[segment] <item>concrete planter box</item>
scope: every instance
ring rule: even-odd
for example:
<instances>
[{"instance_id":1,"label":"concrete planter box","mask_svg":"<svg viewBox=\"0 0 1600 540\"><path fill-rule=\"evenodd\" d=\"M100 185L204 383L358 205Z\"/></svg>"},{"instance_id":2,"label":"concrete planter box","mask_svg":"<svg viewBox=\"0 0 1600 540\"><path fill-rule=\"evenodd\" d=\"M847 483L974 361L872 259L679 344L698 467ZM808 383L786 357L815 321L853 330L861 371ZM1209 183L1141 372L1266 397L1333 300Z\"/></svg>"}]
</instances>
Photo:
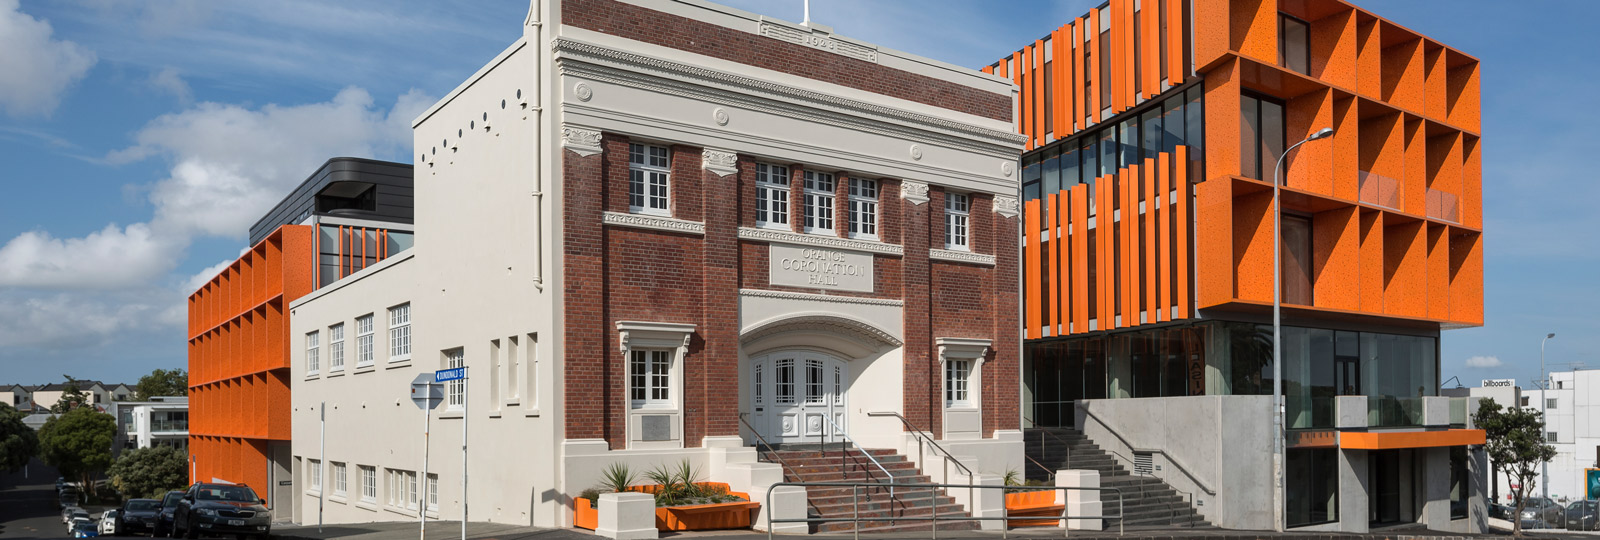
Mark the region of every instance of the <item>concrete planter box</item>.
<instances>
[{"instance_id":1,"label":"concrete planter box","mask_svg":"<svg viewBox=\"0 0 1600 540\"><path fill-rule=\"evenodd\" d=\"M748 494L739 492L728 493L744 500L712 504L660 507L655 508L655 525L658 531L683 531L750 528L755 514L760 509L760 503L750 502ZM592 501L582 497L573 499L574 517L574 526L595 531L599 521L599 511ZM659 485L630 486L629 492L653 494L660 489ZM705 486L719 486L726 490L728 484L715 482L699 483Z\"/></svg>"}]
</instances>

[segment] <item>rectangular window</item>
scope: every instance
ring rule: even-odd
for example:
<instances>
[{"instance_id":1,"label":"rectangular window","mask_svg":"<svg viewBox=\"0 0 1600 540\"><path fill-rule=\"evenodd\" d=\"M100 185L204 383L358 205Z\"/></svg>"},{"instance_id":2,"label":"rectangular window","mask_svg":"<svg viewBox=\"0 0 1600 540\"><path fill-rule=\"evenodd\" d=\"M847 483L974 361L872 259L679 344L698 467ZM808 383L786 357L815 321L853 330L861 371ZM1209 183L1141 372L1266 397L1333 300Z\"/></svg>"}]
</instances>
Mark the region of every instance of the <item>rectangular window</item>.
<instances>
[{"instance_id":1,"label":"rectangular window","mask_svg":"<svg viewBox=\"0 0 1600 540\"><path fill-rule=\"evenodd\" d=\"M1310 55L1309 36L1310 32L1308 23L1295 17L1279 13L1279 54L1278 65L1299 73L1309 75L1309 59Z\"/></svg>"},{"instance_id":2,"label":"rectangular window","mask_svg":"<svg viewBox=\"0 0 1600 540\"><path fill-rule=\"evenodd\" d=\"M461 379L446 382L447 402L449 409L456 410L462 409L465 403L465 381ZM464 367L464 350L460 348L456 348L445 351L445 363L444 368L449 369Z\"/></svg>"},{"instance_id":3,"label":"rectangular window","mask_svg":"<svg viewBox=\"0 0 1600 540\"><path fill-rule=\"evenodd\" d=\"M805 170L803 190L804 196L804 228L806 232L827 233L834 233L834 206L836 190L836 177L832 174Z\"/></svg>"},{"instance_id":4,"label":"rectangular window","mask_svg":"<svg viewBox=\"0 0 1600 540\"><path fill-rule=\"evenodd\" d=\"M389 332L390 342L390 362L409 360L411 353L410 307L408 302L388 309L390 328Z\"/></svg>"},{"instance_id":5,"label":"rectangular window","mask_svg":"<svg viewBox=\"0 0 1600 540\"><path fill-rule=\"evenodd\" d=\"M329 351L330 371L341 371L344 366L344 323L340 323L329 327Z\"/></svg>"},{"instance_id":6,"label":"rectangular window","mask_svg":"<svg viewBox=\"0 0 1600 540\"><path fill-rule=\"evenodd\" d=\"M1557 398L1546 398L1546 409L1556 409L1558 404Z\"/></svg>"},{"instance_id":7,"label":"rectangular window","mask_svg":"<svg viewBox=\"0 0 1600 540\"><path fill-rule=\"evenodd\" d=\"M516 400L519 396L519 387L518 382L519 368L519 340L517 336L510 336L507 338L505 359L506 369L506 388L505 395L507 400Z\"/></svg>"},{"instance_id":8,"label":"rectangular window","mask_svg":"<svg viewBox=\"0 0 1600 540\"><path fill-rule=\"evenodd\" d=\"M346 477L347 468L345 463L336 462L332 463L333 469L333 494L340 496L344 496L347 492L347 475Z\"/></svg>"},{"instance_id":9,"label":"rectangular window","mask_svg":"<svg viewBox=\"0 0 1600 540\"><path fill-rule=\"evenodd\" d=\"M308 460L308 484L312 490L320 491L322 487L322 473L321 460L317 459Z\"/></svg>"},{"instance_id":10,"label":"rectangular window","mask_svg":"<svg viewBox=\"0 0 1600 540\"><path fill-rule=\"evenodd\" d=\"M787 228L789 223L789 194L790 176L788 167L763 163L756 163L756 222L759 227Z\"/></svg>"},{"instance_id":11,"label":"rectangular window","mask_svg":"<svg viewBox=\"0 0 1600 540\"><path fill-rule=\"evenodd\" d=\"M1268 99L1250 95L1242 95L1240 108L1241 116L1241 174L1246 177L1269 181L1273 178L1273 170L1285 147L1285 129L1283 104Z\"/></svg>"},{"instance_id":12,"label":"rectangular window","mask_svg":"<svg viewBox=\"0 0 1600 540\"><path fill-rule=\"evenodd\" d=\"M406 508L410 510L416 510L420 500L418 480L416 473L409 471L404 472L406 503Z\"/></svg>"},{"instance_id":13,"label":"rectangular window","mask_svg":"<svg viewBox=\"0 0 1600 540\"><path fill-rule=\"evenodd\" d=\"M320 368L319 353L319 331L307 332L305 339L306 348L305 359L306 373L309 375L314 375L318 373Z\"/></svg>"},{"instance_id":14,"label":"rectangular window","mask_svg":"<svg viewBox=\"0 0 1600 540\"><path fill-rule=\"evenodd\" d=\"M947 359L945 373L945 394L947 407L966 407L971 406L968 383L970 374L971 360L961 359Z\"/></svg>"},{"instance_id":15,"label":"rectangular window","mask_svg":"<svg viewBox=\"0 0 1600 540\"><path fill-rule=\"evenodd\" d=\"M438 510L438 474L428 474L426 482L427 486L427 508L430 510Z\"/></svg>"},{"instance_id":16,"label":"rectangular window","mask_svg":"<svg viewBox=\"0 0 1600 540\"><path fill-rule=\"evenodd\" d=\"M1338 471L1338 449L1292 449L1285 453L1286 482L1285 519L1288 526L1297 527L1337 521L1339 488Z\"/></svg>"},{"instance_id":17,"label":"rectangular window","mask_svg":"<svg viewBox=\"0 0 1600 540\"><path fill-rule=\"evenodd\" d=\"M791 358L778 359L775 363L774 402L783 405L796 403L795 375L795 360Z\"/></svg>"},{"instance_id":18,"label":"rectangular window","mask_svg":"<svg viewBox=\"0 0 1600 540\"><path fill-rule=\"evenodd\" d=\"M366 502L376 502L377 488L377 478L375 468L370 466L358 466L360 474L361 490L361 501Z\"/></svg>"},{"instance_id":19,"label":"rectangular window","mask_svg":"<svg viewBox=\"0 0 1600 540\"><path fill-rule=\"evenodd\" d=\"M369 314L356 318L357 330L357 367L372 366L374 353L373 332L373 314Z\"/></svg>"},{"instance_id":20,"label":"rectangular window","mask_svg":"<svg viewBox=\"0 0 1600 540\"><path fill-rule=\"evenodd\" d=\"M1283 234L1280 238L1281 246L1280 251L1282 270L1282 299L1284 303L1303 305L1313 305L1312 268L1311 250L1312 238L1312 225L1309 218L1291 215L1282 215Z\"/></svg>"},{"instance_id":21,"label":"rectangular window","mask_svg":"<svg viewBox=\"0 0 1600 540\"><path fill-rule=\"evenodd\" d=\"M876 238L876 223L878 199L878 185L876 180L851 178L849 195L850 231L852 237Z\"/></svg>"},{"instance_id":22,"label":"rectangular window","mask_svg":"<svg viewBox=\"0 0 1600 540\"><path fill-rule=\"evenodd\" d=\"M390 469L386 469L385 481L386 485L386 504L393 507L399 507L403 505L403 499L400 494L402 478L398 470Z\"/></svg>"},{"instance_id":23,"label":"rectangular window","mask_svg":"<svg viewBox=\"0 0 1600 540\"><path fill-rule=\"evenodd\" d=\"M671 405L670 388L670 373L672 352L664 349L632 349L630 353L630 398L633 408L664 407Z\"/></svg>"},{"instance_id":24,"label":"rectangular window","mask_svg":"<svg viewBox=\"0 0 1600 540\"><path fill-rule=\"evenodd\" d=\"M669 215L669 185L670 169L668 148L661 146L631 143L629 155L629 196L630 212Z\"/></svg>"},{"instance_id":25,"label":"rectangular window","mask_svg":"<svg viewBox=\"0 0 1600 540\"><path fill-rule=\"evenodd\" d=\"M967 194L947 193L945 200L945 248L953 250L969 250L968 226L969 222L969 203Z\"/></svg>"},{"instance_id":26,"label":"rectangular window","mask_svg":"<svg viewBox=\"0 0 1600 540\"><path fill-rule=\"evenodd\" d=\"M1450 515L1451 519L1466 519L1469 515L1470 485L1470 477L1468 467L1468 451L1466 446L1450 447L1451 492Z\"/></svg>"},{"instance_id":27,"label":"rectangular window","mask_svg":"<svg viewBox=\"0 0 1600 540\"><path fill-rule=\"evenodd\" d=\"M1551 431L1547 433L1547 442L1551 443L1555 443L1559 442L1557 432Z\"/></svg>"}]
</instances>

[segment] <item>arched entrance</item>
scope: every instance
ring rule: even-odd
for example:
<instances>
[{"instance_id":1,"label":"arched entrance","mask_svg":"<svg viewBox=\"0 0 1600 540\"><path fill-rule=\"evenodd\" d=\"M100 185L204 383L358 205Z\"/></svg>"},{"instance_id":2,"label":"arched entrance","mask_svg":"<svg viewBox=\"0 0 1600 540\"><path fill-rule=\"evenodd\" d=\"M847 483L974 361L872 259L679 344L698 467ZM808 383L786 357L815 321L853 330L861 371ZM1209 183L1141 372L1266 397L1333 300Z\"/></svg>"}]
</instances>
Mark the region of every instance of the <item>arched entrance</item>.
<instances>
[{"instance_id":1,"label":"arched entrance","mask_svg":"<svg viewBox=\"0 0 1600 540\"><path fill-rule=\"evenodd\" d=\"M848 363L829 354L804 349L790 349L770 352L749 359L750 372L751 424L769 442L776 444L828 441L831 434L848 431L846 408L850 378Z\"/></svg>"}]
</instances>

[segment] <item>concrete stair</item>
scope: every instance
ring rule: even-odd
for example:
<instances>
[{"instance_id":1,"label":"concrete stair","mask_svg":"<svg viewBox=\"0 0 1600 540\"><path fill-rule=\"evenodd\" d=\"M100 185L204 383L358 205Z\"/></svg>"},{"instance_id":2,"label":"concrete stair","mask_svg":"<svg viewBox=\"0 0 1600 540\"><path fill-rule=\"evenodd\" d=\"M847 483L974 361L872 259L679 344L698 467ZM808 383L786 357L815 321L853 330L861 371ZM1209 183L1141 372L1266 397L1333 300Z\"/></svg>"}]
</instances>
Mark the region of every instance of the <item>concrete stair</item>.
<instances>
[{"instance_id":1,"label":"concrete stair","mask_svg":"<svg viewBox=\"0 0 1600 540\"><path fill-rule=\"evenodd\" d=\"M836 533L857 530L855 518L859 516L860 532L916 532L933 530L933 521L884 519L935 516L969 516L966 510L942 490L895 488L891 496L890 477L895 484L930 483L930 479L903 456L887 449L864 449L883 466L882 470L863 454L863 450L848 445L842 451L838 445L796 447L790 444L777 450L762 448L759 455L763 462L786 463L785 480L792 482L825 483L832 482L869 482L873 485L858 488L821 486L806 486L810 517L841 518L845 521L812 523L811 533ZM939 531L977 530L978 525L975 521L943 520L936 523Z\"/></svg>"},{"instance_id":2,"label":"concrete stair","mask_svg":"<svg viewBox=\"0 0 1600 540\"><path fill-rule=\"evenodd\" d=\"M1117 487L1124 497L1122 522L1125 527L1145 526L1210 528L1214 527L1194 510L1187 495L1179 492L1157 477L1134 474L1123 466L1117 458L1099 447L1080 431L1068 428L1030 428L1025 431L1025 454L1033 460L1026 460L1026 479L1046 481L1054 470L1074 469L1099 471L1101 487ZM1104 514L1115 514L1118 510L1114 492L1102 492ZM1116 526L1115 519L1105 521L1108 528ZM1045 469L1032 462L1044 463Z\"/></svg>"}]
</instances>

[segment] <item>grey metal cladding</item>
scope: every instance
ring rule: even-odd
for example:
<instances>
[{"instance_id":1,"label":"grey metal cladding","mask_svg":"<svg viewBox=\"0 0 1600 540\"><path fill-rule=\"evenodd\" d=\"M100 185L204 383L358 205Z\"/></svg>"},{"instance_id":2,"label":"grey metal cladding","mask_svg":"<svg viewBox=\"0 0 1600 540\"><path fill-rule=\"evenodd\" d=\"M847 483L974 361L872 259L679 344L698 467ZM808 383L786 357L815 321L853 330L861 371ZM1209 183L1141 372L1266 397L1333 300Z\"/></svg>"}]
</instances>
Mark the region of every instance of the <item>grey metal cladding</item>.
<instances>
[{"instance_id":1,"label":"grey metal cladding","mask_svg":"<svg viewBox=\"0 0 1600 540\"><path fill-rule=\"evenodd\" d=\"M413 166L409 164L350 157L336 157L328 160L255 223L249 230L249 245L254 246L282 225L298 223L306 217L316 212L314 196L330 183L352 181L373 184L375 188L375 210L358 216L362 219L407 224L413 224Z\"/></svg>"}]
</instances>

